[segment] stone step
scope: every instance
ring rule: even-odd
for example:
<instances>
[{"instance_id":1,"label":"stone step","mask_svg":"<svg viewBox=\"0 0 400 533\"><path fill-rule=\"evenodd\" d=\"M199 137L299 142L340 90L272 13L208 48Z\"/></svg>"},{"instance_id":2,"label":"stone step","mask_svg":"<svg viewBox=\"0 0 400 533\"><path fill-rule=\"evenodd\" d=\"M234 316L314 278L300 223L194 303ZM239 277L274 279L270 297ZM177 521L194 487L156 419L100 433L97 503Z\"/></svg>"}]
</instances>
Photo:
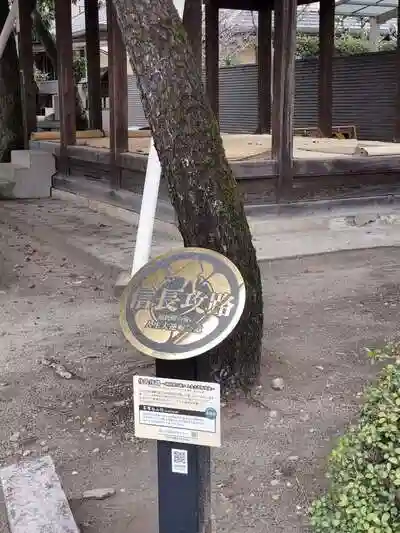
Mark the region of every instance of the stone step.
<instances>
[{"instance_id":1,"label":"stone step","mask_svg":"<svg viewBox=\"0 0 400 533\"><path fill-rule=\"evenodd\" d=\"M8 466L0 469L0 478L3 489L9 524L11 533L41 533L45 532L62 533L80 533L73 516L66 496L63 490L52 459L49 455L40 458Z\"/></svg>"},{"instance_id":2,"label":"stone step","mask_svg":"<svg viewBox=\"0 0 400 533\"><path fill-rule=\"evenodd\" d=\"M10 180L12 181L16 179L16 176L18 172L23 170L27 170L27 168L20 165L15 164L11 163L0 163L0 179L6 180Z\"/></svg>"},{"instance_id":3,"label":"stone step","mask_svg":"<svg viewBox=\"0 0 400 533\"><path fill-rule=\"evenodd\" d=\"M34 199L50 197L52 182L52 177L55 172L55 162L53 156L49 153L36 150L17 150L11 152L11 163L0 163L0 198L5 199Z\"/></svg>"},{"instance_id":4,"label":"stone step","mask_svg":"<svg viewBox=\"0 0 400 533\"><path fill-rule=\"evenodd\" d=\"M15 181L10 179L2 178L0 176L0 200L3 199L8 199L13 197L13 191L15 187Z\"/></svg>"},{"instance_id":5,"label":"stone step","mask_svg":"<svg viewBox=\"0 0 400 533\"><path fill-rule=\"evenodd\" d=\"M11 163L14 164L19 165L23 167L28 168L31 166L31 155L29 150L13 150L11 153Z\"/></svg>"}]
</instances>

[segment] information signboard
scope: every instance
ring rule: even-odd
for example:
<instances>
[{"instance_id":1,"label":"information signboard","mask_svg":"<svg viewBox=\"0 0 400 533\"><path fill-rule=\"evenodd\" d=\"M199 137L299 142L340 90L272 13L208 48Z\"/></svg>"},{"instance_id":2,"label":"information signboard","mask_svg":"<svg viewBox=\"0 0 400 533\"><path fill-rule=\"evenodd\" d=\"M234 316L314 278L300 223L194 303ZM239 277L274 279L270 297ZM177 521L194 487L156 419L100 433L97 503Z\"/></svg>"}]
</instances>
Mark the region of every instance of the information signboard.
<instances>
[{"instance_id":1,"label":"information signboard","mask_svg":"<svg viewBox=\"0 0 400 533\"><path fill-rule=\"evenodd\" d=\"M232 331L237 324L242 314L245 303L245 286L241 274L232 262L222 255L210 250L195 248L185 248L161 256L150 262L137 272L128 285L122 296L120 318L122 329L129 342L141 352L156 358L172 360L184 359L200 355L221 343Z\"/></svg>"},{"instance_id":2,"label":"information signboard","mask_svg":"<svg viewBox=\"0 0 400 533\"><path fill-rule=\"evenodd\" d=\"M196 380L205 373L207 353L218 345L232 333L243 313L246 297L245 283L237 267L223 255L208 249L188 247L159 256L142 267L132 278L121 297L120 320L124 335L137 350L156 359L156 377L134 376L134 420L136 437L157 440L159 533L200 533L211 529L210 447L221 446L220 384Z\"/></svg>"},{"instance_id":3,"label":"information signboard","mask_svg":"<svg viewBox=\"0 0 400 533\"><path fill-rule=\"evenodd\" d=\"M139 376L134 376L134 397L135 433L136 437L215 447L219 447L221 443L220 418L220 384L206 382Z\"/></svg>"}]
</instances>

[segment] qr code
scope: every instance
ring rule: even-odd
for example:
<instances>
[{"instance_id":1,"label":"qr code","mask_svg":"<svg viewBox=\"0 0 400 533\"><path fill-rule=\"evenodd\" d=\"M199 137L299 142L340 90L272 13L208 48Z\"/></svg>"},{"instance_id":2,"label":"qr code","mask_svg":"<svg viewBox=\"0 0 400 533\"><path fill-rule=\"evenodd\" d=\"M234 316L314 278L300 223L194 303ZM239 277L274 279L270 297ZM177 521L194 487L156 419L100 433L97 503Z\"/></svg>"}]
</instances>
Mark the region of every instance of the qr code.
<instances>
[{"instance_id":1,"label":"qr code","mask_svg":"<svg viewBox=\"0 0 400 533\"><path fill-rule=\"evenodd\" d=\"M179 449L171 449L171 465L173 473L184 474L188 474L188 454L187 450Z\"/></svg>"}]
</instances>

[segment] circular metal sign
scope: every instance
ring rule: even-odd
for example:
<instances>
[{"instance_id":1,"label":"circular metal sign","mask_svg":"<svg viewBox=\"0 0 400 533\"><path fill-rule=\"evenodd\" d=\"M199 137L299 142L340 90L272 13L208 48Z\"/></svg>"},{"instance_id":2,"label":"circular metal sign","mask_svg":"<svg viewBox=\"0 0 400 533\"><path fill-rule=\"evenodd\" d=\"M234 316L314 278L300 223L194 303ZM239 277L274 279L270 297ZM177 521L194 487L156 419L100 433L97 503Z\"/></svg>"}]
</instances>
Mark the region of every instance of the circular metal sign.
<instances>
[{"instance_id":1,"label":"circular metal sign","mask_svg":"<svg viewBox=\"0 0 400 533\"><path fill-rule=\"evenodd\" d=\"M155 358L175 360L189 358L202 354L219 344L230 334L237 324L243 311L245 303L245 287L243 279L239 271L232 262L220 254L210 250L198 248L185 248L161 256L148 263L133 276L126 288L121 299L120 320L124 335L132 345L142 352Z\"/></svg>"}]
</instances>

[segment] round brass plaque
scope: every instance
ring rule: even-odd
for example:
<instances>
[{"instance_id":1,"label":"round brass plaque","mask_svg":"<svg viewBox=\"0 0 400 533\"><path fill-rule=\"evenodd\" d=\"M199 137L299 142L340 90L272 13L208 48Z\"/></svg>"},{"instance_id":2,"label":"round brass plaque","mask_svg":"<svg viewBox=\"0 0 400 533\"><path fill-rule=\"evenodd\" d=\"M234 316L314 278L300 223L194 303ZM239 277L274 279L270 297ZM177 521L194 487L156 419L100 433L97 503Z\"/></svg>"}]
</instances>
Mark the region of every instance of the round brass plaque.
<instances>
[{"instance_id":1,"label":"round brass plaque","mask_svg":"<svg viewBox=\"0 0 400 533\"><path fill-rule=\"evenodd\" d=\"M202 354L219 344L233 331L239 320L245 306L245 287L243 279L239 271L233 263L222 255L210 250L198 248L186 248L160 256L148 263L133 276L126 288L121 299L120 320L123 332L128 341L141 352L156 358L175 360L189 358Z\"/></svg>"}]
</instances>

